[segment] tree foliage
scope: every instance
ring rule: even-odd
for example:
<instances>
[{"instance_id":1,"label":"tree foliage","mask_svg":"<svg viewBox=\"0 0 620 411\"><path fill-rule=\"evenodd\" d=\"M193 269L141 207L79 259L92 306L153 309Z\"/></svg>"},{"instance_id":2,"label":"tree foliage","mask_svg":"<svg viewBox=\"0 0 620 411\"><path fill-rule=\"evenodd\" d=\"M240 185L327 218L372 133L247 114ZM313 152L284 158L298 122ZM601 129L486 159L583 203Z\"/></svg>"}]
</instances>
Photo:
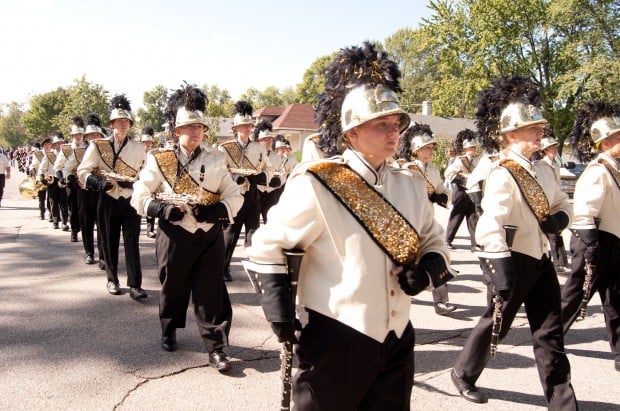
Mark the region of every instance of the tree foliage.
<instances>
[{"instance_id":1,"label":"tree foliage","mask_svg":"<svg viewBox=\"0 0 620 411\"><path fill-rule=\"evenodd\" d=\"M23 123L25 127L28 139L41 139L57 129L56 122L56 118L63 110L68 98L68 92L66 89L59 87L56 90L33 96L30 102L30 106L23 116Z\"/></svg>"},{"instance_id":2,"label":"tree foliage","mask_svg":"<svg viewBox=\"0 0 620 411\"><path fill-rule=\"evenodd\" d=\"M71 125L71 118L77 115L84 117L88 113L94 112L99 114L103 124L107 124L108 120L108 93L102 85L91 83L86 80L85 75L79 79L75 79L73 83L67 90L66 101L61 112L57 115L53 121L56 129L61 131L66 134L69 132Z\"/></svg>"},{"instance_id":3,"label":"tree foliage","mask_svg":"<svg viewBox=\"0 0 620 411\"><path fill-rule=\"evenodd\" d=\"M322 56L316 59L304 73L302 83L297 84L295 93L296 95L296 102L315 105L318 95L323 92L325 80L325 69L336 53L335 52L330 55Z\"/></svg>"},{"instance_id":4,"label":"tree foliage","mask_svg":"<svg viewBox=\"0 0 620 411\"><path fill-rule=\"evenodd\" d=\"M143 93L143 102L144 108L139 108L137 111L137 127L141 129L146 126L151 126L157 132L163 131L166 120L164 113L168 98L168 90L163 85L159 85Z\"/></svg>"},{"instance_id":5,"label":"tree foliage","mask_svg":"<svg viewBox=\"0 0 620 411\"><path fill-rule=\"evenodd\" d=\"M6 146L15 147L20 145L27 144L27 135L22 121L23 113L22 107L20 104L13 102L14 103L8 104L5 111L6 115L0 116L0 146Z\"/></svg>"}]
</instances>

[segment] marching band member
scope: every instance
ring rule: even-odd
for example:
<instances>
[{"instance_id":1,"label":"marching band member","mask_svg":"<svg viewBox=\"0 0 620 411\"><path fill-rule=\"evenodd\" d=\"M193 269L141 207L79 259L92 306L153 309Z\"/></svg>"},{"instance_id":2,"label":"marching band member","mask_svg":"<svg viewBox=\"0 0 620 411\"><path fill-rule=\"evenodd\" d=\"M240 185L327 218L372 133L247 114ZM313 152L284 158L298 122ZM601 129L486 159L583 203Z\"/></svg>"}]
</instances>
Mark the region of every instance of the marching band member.
<instances>
[{"instance_id":1,"label":"marching band member","mask_svg":"<svg viewBox=\"0 0 620 411\"><path fill-rule=\"evenodd\" d=\"M0 148L0 203L1 203L3 196L5 185L5 180L10 179L11 175L11 167L10 162L8 158Z\"/></svg>"},{"instance_id":2,"label":"marching band member","mask_svg":"<svg viewBox=\"0 0 620 411\"><path fill-rule=\"evenodd\" d=\"M579 314L581 306L585 311L585 305L596 291L601 300L611 350L615 357L615 370L620 372L620 276L617 271L620 266L620 226L618 216L620 205L620 166L618 162L620 155L620 104L608 101L595 101L586 104L577 114L571 132L571 141L581 160L589 160L595 153L595 158L590 161L578 180L574 191L574 219L571 229L573 233L570 244L572 256L572 271L565 282L562 292L562 316L564 333L566 333ZM584 295L584 283L587 279L590 284L586 284L588 295ZM585 273L589 268L590 274Z\"/></svg>"},{"instance_id":3,"label":"marching band member","mask_svg":"<svg viewBox=\"0 0 620 411\"><path fill-rule=\"evenodd\" d=\"M254 129L254 139L263 145L267 153L268 159L274 170L274 177L270 180L268 184L261 184L257 185L259 197L260 209L263 223L267 223L267 214L269 210L277 201L278 190L283 184L285 180L283 174L283 158L276 153L272 148L273 144L272 126L270 121L264 120L259 123Z\"/></svg>"},{"instance_id":4,"label":"marching band member","mask_svg":"<svg viewBox=\"0 0 620 411\"><path fill-rule=\"evenodd\" d=\"M41 149L34 148L31 152L31 156L29 160L28 172L29 176L36 178L39 182L43 183L40 179L41 176L38 171L45 155L45 152L51 150L52 143L52 138L44 138L41 144ZM45 220L45 210L48 209L50 222L54 221L53 220L47 187L45 185L45 189L38 191L38 203L40 214L40 219Z\"/></svg>"},{"instance_id":5,"label":"marching band member","mask_svg":"<svg viewBox=\"0 0 620 411\"><path fill-rule=\"evenodd\" d=\"M245 226L245 247L250 247L253 235L260 224L260 206L257 185L270 183L273 176L273 169L269 161L266 150L261 144L255 141L249 141L253 125L252 114L253 110L251 105L245 101L239 101L235 104L232 130L237 137L233 140L223 143L218 147L226 156L227 162L233 178L240 186L240 191L244 198L243 204L234 221L224 226L224 239L226 247L223 276L225 281L232 281L230 270L231 259L242 228Z\"/></svg>"},{"instance_id":6,"label":"marching band member","mask_svg":"<svg viewBox=\"0 0 620 411\"><path fill-rule=\"evenodd\" d=\"M298 163L296 159L292 154L292 149L289 141L284 138L280 133L274 138L274 142L273 144L275 152L282 158L279 169L273 168L283 174L279 176L283 179L283 184L275 190L274 199L273 198L274 204L278 202L281 195L284 189L286 180Z\"/></svg>"},{"instance_id":7,"label":"marching band member","mask_svg":"<svg viewBox=\"0 0 620 411\"><path fill-rule=\"evenodd\" d=\"M429 201L442 207L447 208L449 190L445 186L440 174L439 169L432 164L432 160L436 143L431 129L428 125L424 124L415 123L406 130L401 136L399 148L397 155L399 159L404 161L401 168L410 170L423 181L428 195ZM449 303L449 297L447 283L439 287L433 288L432 293L435 312L440 315L446 315L456 310L456 306Z\"/></svg>"},{"instance_id":8,"label":"marching band member","mask_svg":"<svg viewBox=\"0 0 620 411\"><path fill-rule=\"evenodd\" d=\"M479 130L491 130L501 147L508 147L508 153L490 173L485 184L482 202L483 213L476 227L476 240L483 250L478 253L487 289L488 306L468 338L454 365L451 375L452 381L461 396L470 402L483 403L488 399L475 385L496 346L491 344L495 338L491 334L497 332L497 344L506 336L520 307L524 305L531 331L534 357L549 410L573 410L578 408L570 378L570 367L564 348L560 310L560 288L557 276L549 257L549 245L546 234L557 233L568 225L572 212L566 194L561 191L548 167L530 163L530 156L539 148L547 122L539 112L540 98L537 87L526 77L514 76L497 79L491 87L492 94L487 89L478 95L477 123L489 123L488 127L478 126ZM513 240L507 234L516 228Z\"/></svg>"},{"instance_id":9,"label":"marching band member","mask_svg":"<svg viewBox=\"0 0 620 411\"><path fill-rule=\"evenodd\" d=\"M469 233L472 252L476 250L475 233L476 225L478 218L474 204L471 199L466 193L467 181L470 175L478 163L478 159L474 158L478 145L476 141L474 132L470 129L460 130L457 135L455 143L457 151L461 153L452 164L449 165L444 172L445 179L451 182L454 186L452 194L452 208L449 217L448 224L446 230L446 243L449 249L455 249L452 244L461 223L465 217Z\"/></svg>"},{"instance_id":10,"label":"marching band member","mask_svg":"<svg viewBox=\"0 0 620 411\"><path fill-rule=\"evenodd\" d=\"M59 154L61 146L65 141L62 137L62 133L58 130L53 137L52 142L52 149L46 152L42 160L38 171L39 175L39 179L43 184L47 186L53 220L53 228L60 229L59 224L62 220L63 231L69 231L69 227L67 224L68 218L67 201L66 192L63 187L59 187L59 181L54 170L54 165Z\"/></svg>"},{"instance_id":11,"label":"marching band member","mask_svg":"<svg viewBox=\"0 0 620 411\"><path fill-rule=\"evenodd\" d=\"M232 317L232 307L222 275L224 264L224 245L222 224L232 222L243 201L238 187L229 174L225 157L219 150L200 147L207 121L203 114L206 107L206 97L202 91L194 86L187 85L171 94L166 110L170 128L178 138L178 146L173 149L157 149L149 152L146 164L134 186L134 194L130 202L140 214L159 218L159 227L155 242L160 281L162 285L159 312L162 331L161 345L167 351L177 350L176 329L185 327L188 304L191 292L197 324L209 355L209 363L220 372L229 370L229 361L222 348L227 345ZM193 197L191 204L185 201L171 202L164 197L152 197L157 193L164 193L169 197Z\"/></svg>"},{"instance_id":12,"label":"marching band member","mask_svg":"<svg viewBox=\"0 0 620 411\"><path fill-rule=\"evenodd\" d=\"M142 130L140 141L144 144L145 153L148 153L152 148L154 140L154 129L150 126L145 126ZM155 238L155 218L150 216L146 216L146 222L147 232L146 234L148 238Z\"/></svg>"},{"instance_id":13,"label":"marching band member","mask_svg":"<svg viewBox=\"0 0 620 411\"><path fill-rule=\"evenodd\" d=\"M114 131L111 138L92 140L77 171L81 184L88 189L100 192L97 208L98 217L101 223L104 256L107 279L107 291L113 295L121 295L118 277L118 253L121 231L123 235L128 284L130 297L135 300L146 298L147 294L142 288L142 274L139 249L140 218L135 209L131 207L129 202L133 191L132 179L136 177L144 162L145 154L142 144L131 139L128 133L133 123L130 104L124 95L116 95L111 101L110 125ZM110 179L97 176L100 172L113 173Z\"/></svg>"},{"instance_id":14,"label":"marching band member","mask_svg":"<svg viewBox=\"0 0 620 411\"><path fill-rule=\"evenodd\" d=\"M69 219L71 230L70 242L78 242L77 234L80 230L80 223L78 199L78 194L79 188L75 176L77 165L66 173L64 171L65 165L70 157L74 155L74 151L79 148L83 152L87 145L83 138L84 132L84 120L79 116L73 116L70 132L72 139L71 143L62 145L54 165L54 170L59 182L59 187L65 187L65 191L67 196Z\"/></svg>"},{"instance_id":15,"label":"marching band member","mask_svg":"<svg viewBox=\"0 0 620 411\"><path fill-rule=\"evenodd\" d=\"M361 47L343 48L327 68L325 93L320 95L317 110L321 126L321 143L329 147L346 147L342 155L327 159L302 163L292 173L278 204L273 207L268 223L256 232L252 246L245 251L249 258L248 270L258 273L263 294L262 307L280 342L298 343L299 370L293 382L293 399L298 410L409 409L414 372L414 331L410 321L410 296L419 292L429 284L429 277L448 279L448 253L442 241L442 228L435 220L423 183L408 171L390 167L387 162L396 152L400 132L408 126L410 118L399 106L395 92L400 91L398 67L369 42ZM308 320L297 340L293 309L295 301L288 292L288 278L283 249L299 248L305 252L299 275L298 301L308 313Z\"/></svg>"}]
</instances>

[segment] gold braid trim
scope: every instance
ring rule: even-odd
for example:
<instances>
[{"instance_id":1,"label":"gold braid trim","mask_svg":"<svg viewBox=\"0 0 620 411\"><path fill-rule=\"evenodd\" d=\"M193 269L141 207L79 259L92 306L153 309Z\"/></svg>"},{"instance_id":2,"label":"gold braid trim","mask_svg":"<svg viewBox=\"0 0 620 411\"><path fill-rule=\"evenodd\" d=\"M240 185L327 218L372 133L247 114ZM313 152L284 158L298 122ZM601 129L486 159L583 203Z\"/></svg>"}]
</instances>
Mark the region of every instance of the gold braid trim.
<instances>
[{"instance_id":1,"label":"gold braid trim","mask_svg":"<svg viewBox=\"0 0 620 411\"><path fill-rule=\"evenodd\" d=\"M82 161L86 150L87 149L83 147L79 147L75 149L74 148L74 152L75 158L79 165Z\"/></svg>"},{"instance_id":2,"label":"gold braid trim","mask_svg":"<svg viewBox=\"0 0 620 411\"><path fill-rule=\"evenodd\" d=\"M254 170L258 171L256 166L246 157L240 148L236 141L225 142L221 145L226 151L235 164L237 168Z\"/></svg>"},{"instance_id":3,"label":"gold braid trim","mask_svg":"<svg viewBox=\"0 0 620 411\"><path fill-rule=\"evenodd\" d=\"M409 164L408 168L413 171L418 171L424 177L424 181L427 193L429 197L433 194L435 193L435 191L434 187L428 179L427 175L421 170L417 164Z\"/></svg>"},{"instance_id":4,"label":"gold braid trim","mask_svg":"<svg viewBox=\"0 0 620 411\"><path fill-rule=\"evenodd\" d=\"M127 177L136 178L138 174L138 170L134 169L124 162L121 158L117 158L115 166L113 167L114 152L113 151L113 143L109 140L99 139L101 140L93 140L92 142L96 146L103 161L106 165L111 171L122 175Z\"/></svg>"},{"instance_id":5,"label":"gold braid trim","mask_svg":"<svg viewBox=\"0 0 620 411\"><path fill-rule=\"evenodd\" d=\"M506 159L501 161L499 165L509 171L516 182L528 205L535 215L539 223L543 220L542 219L550 214L550 206L547 198L542 188L533 176L525 169L514 160Z\"/></svg>"},{"instance_id":6,"label":"gold braid trim","mask_svg":"<svg viewBox=\"0 0 620 411\"><path fill-rule=\"evenodd\" d=\"M46 156L51 163L54 164L57 158L57 154L54 152L50 150L50 151L45 153Z\"/></svg>"},{"instance_id":7,"label":"gold braid trim","mask_svg":"<svg viewBox=\"0 0 620 411\"><path fill-rule=\"evenodd\" d=\"M420 239L416 230L394 206L387 201L380 193L375 190L356 172L346 165L327 162L323 162L309 167L308 172L313 175L338 199L360 224L375 242L390 258L394 263L400 265L413 264L416 260L420 244Z\"/></svg>"},{"instance_id":8,"label":"gold braid trim","mask_svg":"<svg viewBox=\"0 0 620 411\"><path fill-rule=\"evenodd\" d=\"M619 172L610 164L606 161L602 159L598 159L598 163L604 165L604 166L609 172L616 183L617 187L620 188L620 172Z\"/></svg>"},{"instance_id":9,"label":"gold braid trim","mask_svg":"<svg viewBox=\"0 0 620 411\"><path fill-rule=\"evenodd\" d=\"M183 170L181 175L176 184L174 184L176 177L178 162L176 154L173 150L166 150L153 153L159 168L167 182L172 188L174 193L184 195L190 195L199 197L199 204L206 205L210 205L220 201L220 195L209 191L200 186L200 183L195 181L186 170Z\"/></svg>"},{"instance_id":10,"label":"gold braid trim","mask_svg":"<svg viewBox=\"0 0 620 411\"><path fill-rule=\"evenodd\" d=\"M38 150L33 152L38 161L41 162L43 158L44 153Z\"/></svg>"},{"instance_id":11,"label":"gold braid trim","mask_svg":"<svg viewBox=\"0 0 620 411\"><path fill-rule=\"evenodd\" d=\"M472 171L473 165L472 163L467 156L460 156L461 161L468 173L471 173Z\"/></svg>"},{"instance_id":12,"label":"gold braid trim","mask_svg":"<svg viewBox=\"0 0 620 411\"><path fill-rule=\"evenodd\" d=\"M66 159L68 159L70 156L73 150L71 146L71 144L62 144L61 147L62 152Z\"/></svg>"}]
</instances>

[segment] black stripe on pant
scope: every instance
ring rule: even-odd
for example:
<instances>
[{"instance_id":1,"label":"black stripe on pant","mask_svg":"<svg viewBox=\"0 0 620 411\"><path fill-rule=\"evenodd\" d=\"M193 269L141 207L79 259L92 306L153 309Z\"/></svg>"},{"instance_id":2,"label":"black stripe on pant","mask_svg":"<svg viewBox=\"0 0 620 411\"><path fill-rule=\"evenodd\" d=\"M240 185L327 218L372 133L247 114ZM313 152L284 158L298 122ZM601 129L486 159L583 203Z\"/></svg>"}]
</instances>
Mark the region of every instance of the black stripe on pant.
<instances>
[{"instance_id":1,"label":"black stripe on pant","mask_svg":"<svg viewBox=\"0 0 620 411\"><path fill-rule=\"evenodd\" d=\"M471 248L476 246L475 237L475 229L479 217L475 209L475 205L464 190L457 187L453 191L452 203L453 205L449 216L449 220L446 229L446 243L451 244L456 236L458 229L464 218L466 218L467 226L470 237Z\"/></svg>"},{"instance_id":2,"label":"black stripe on pant","mask_svg":"<svg viewBox=\"0 0 620 411\"><path fill-rule=\"evenodd\" d=\"M76 182L68 183L66 189L68 210L71 232L76 233L80 231L80 225L79 202L79 191L83 191L81 190Z\"/></svg>"},{"instance_id":3,"label":"black stripe on pant","mask_svg":"<svg viewBox=\"0 0 620 411\"><path fill-rule=\"evenodd\" d=\"M532 336L533 352L539 375L549 409L562 410L573 410L578 408L570 378L570 366L564 348L564 342L562 333L560 287L555 270L550 259L546 256L538 260L524 254L513 252L512 257L518 277L508 299L504 302L502 310L503 320L500 335L500 342L506 336L520 307L524 304ZM490 358L489 348L491 339L493 304L490 291L488 293L487 308L468 338L454 365L454 371L468 383L475 384Z\"/></svg>"},{"instance_id":4,"label":"black stripe on pant","mask_svg":"<svg viewBox=\"0 0 620 411\"><path fill-rule=\"evenodd\" d=\"M375 340L334 319L330 318L308 309L308 322L301 332L300 344L297 353L299 361L299 370L293 381L293 399L298 410L409 410L414 373L414 330L410 322L400 339L392 330L382 343Z\"/></svg>"},{"instance_id":5,"label":"black stripe on pant","mask_svg":"<svg viewBox=\"0 0 620 411\"><path fill-rule=\"evenodd\" d=\"M232 318L232 307L222 275L224 260L224 245L221 225L216 224L207 233L200 229L192 233L161 218L156 236L156 255L159 272L159 278L162 285L160 296L160 320L163 334L167 334L176 328L184 328L186 323L186 314L191 293L195 316L200 334L204 341L208 352L219 350L228 345L228 339Z\"/></svg>"},{"instance_id":6,"label":"black stripe on pant","mask_svg":"<svg viewBox=\"0 0 620 411\"><path fill-rule=\"evenodd\" d=\"M97 206L99 194L100 192L82 189L78 189L77 193L78 201L78 212L80 220L80 224L82 233L82 240L85 253L88 255L94 256L94 230L97 214Z\"/></svg>"},{"instance_id":7,"label":"black stripe on pant","mask_svg":"<svg viewBox=\"0 0 620 411\"><path fill-rule=\"evenodd\" d=\"M245 237L244 246L247 247L251 246L251 241L253 234L260 226L260 204L256 185L252 184L247 192L243 194L244 200L243 204L234 219L234 223L227 225L224 229L225 256L224 267L224 271L228 272L234 251L236 245L240 235L241 230L245 225Z\"/></svg>"}]
</instances>

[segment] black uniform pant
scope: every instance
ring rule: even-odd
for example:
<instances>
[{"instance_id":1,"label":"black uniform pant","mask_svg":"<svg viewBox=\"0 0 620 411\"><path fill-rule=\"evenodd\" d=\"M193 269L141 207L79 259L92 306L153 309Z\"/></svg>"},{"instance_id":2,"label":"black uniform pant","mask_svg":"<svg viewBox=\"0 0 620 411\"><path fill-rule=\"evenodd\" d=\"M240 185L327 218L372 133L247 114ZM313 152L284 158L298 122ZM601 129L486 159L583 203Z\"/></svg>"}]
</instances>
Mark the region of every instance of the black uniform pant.
<instances>
[{"instance_id":1,"label":"black uniform pant","mask_svg":"<svg viewBox=\"0 0 620 411\"><path fill-rule=\"evenodd\" d=\"M134 208L130 206L129 199L121 197L115 199L104 193L100 193L97 210L103 227L102 234L104 257L106 264L107 279L118 284L118 255L121 231L122 229L127 275L127 286L132 287L140 287L142 282L142 275L139 248L140 218Z\"/></svg>"},{"instance_id":2,"label":"black uniform pant","mask_svg":"<svg viewBox=\"0 0 620 411\"><path fill-rule=\"evenodd\" d=\"M78 197L78 206L83 246L86 254L94 257L94 229L97 218L97 208L99 195L99 191L94 191L82 189L78 189L77 195ZM100 230L97 230L97 243L100 259L103 259L103 249L100 237Z\"/></svg>"},{"instance_id":3,"label":"black uniform pant","mask_svg":"<svg viewBox=\"0 0 620 411\"><path fill-rule=\"evenodd\" d=\"M590 296L588 300L592 298L595 292L598 292L601 300L611 351L616 355L620 355L620 239L612 234L599 230L598 235L600 250L596 268L593 272ZM583 296L583 285L585 277L585 261L584 257L585 245L573 236L570 243L572 255L572 271L566 280L562 292L562 313L564 334L566 333L579 314L579 310Z\"/></svg>"},{"instance_id":4,"label":"black uniform pant","mask_svg":"<svg viewBox=\"0 0 620 411\"><path fill-rule=\"evenodd\" d=\"M562 266L568 266L568 263L566 251L562 235L549 234L549 239L551 251L551 255L553 263L555 267Z\"/></svg>"},{"instance_id":5,"label":"black uniform pant","mask_svg":"<svg viewBox=\"0 0 620 411\"><path fill-rule=\"evenodd\" d=\"M403 334L399 339L392 330L383 342L379 342L334 319L330 318L308 309L308 322L302 330L297 354L299 362L299 370L293 381L293 399L298 410L409 410L414 376L414 330L410 322L405 329Z\"/></svg>"},{"instance_id":6,"label":"black uniform pant","mask_svg":"<svg viewBox=\"0 0 620 411\"><path fill-rule=\"evenodd\" d=\"M47 205L48 201L46 200L47 198L47 189L42 190L37 193L38 198L38 202L41 220L45 218L45 212Z\"/></svg>"},{"instance_id":7,"label":"black uniform pant","mask_svg":"<svg viewBox=\"0 0 620 411\"><path fill-rule=\"evenodd\" d=\"M518 276L509 297L504 303L502 309L503 320L500 335L500 342L506 336L520 307L523 303L531 330L534 356L543 390L550 410L577 410L577 404L570 380L570 365L564 350L561 316L561 305L560 288L556 273L550 259L545 255L540 261L524 254L513 252L512 257ZM469 336L454 365L455 372L470 384L475 384L490 358L489 348L491 340L493 304L489 291L487 309ZM488 284L490 291L492 285Z\"/></svg>"},{"instance_id":8,"label":"black uniform pant","mask_svg":"<svg viewBox=\"0 0 620 411\"><path fill-rule=\"evenodd\" d=\"M243 195L244 201L242 206L234 219L234 223L227 225L224 229L225 256L224 267L224 272L229 272L231 260L235 247L240 235L242 227L245 226L245 239L244 246L248 248L251 244L251 240L254 233L259 227L260 223L260 204L256 185L251 184L249 190Z\"/></svg>"},{"instance_id":9,"label":"black uniform pant","mask_svg":"<svg viewBox=\"0 0 620 411\"><path fill-rule=\"evenodd\" d=\"M65 189L58 186L57 182L52 182L54 183L49 184L47 189L50 201L51 210L51 214L53 219L54 224L57 225L61 222L66 226L68 219L67 198Z\"/></svg>"},{"instance_id":10,"label":"black uniform pant","mask_svg":"<svg viewBox=\"0 0 620 411\"><path fill-rule=\"evenodd\" d=\"M155 232L155 217L146 216L146 224L147 232Z\"/></svg>"},{"instance_id":11,"label":"black uniform pant","mask_svg":"<svg viewBox=\"0 0 620 411\"><path fill-rule=\"evenodd\" d=\"M81 190L76 182L72 183L68 183L66 189L68 210L69 216L69 220L72 233L76 233L80 231L80 219L78 199L79 194L77 193Z\"/></svg>"},{"instance_id":12,"label":"black uniform pant","mask_svg":"<svg viewBox=\"0 0 620 411\"><path fill-rule=\"evenodd\" d=\"M5 185L6 181L6 177L4 173L0 174L0 202L2 201Z\"/></svg>"},{"instance_id":13,"label":"black uniform pant","mask_svg":"<svg viewBox=\"0 0 620 411\"><path fill-rule=\"evenodd\" d=\"M166 220L160 219L156 240L156 255L159 271L159 278L162 285L159 310L162 333L166 335L176 328L184 328L186 323L186 314L191 292L195 316L200 334L204 341L208 352L219 350L228 344L228 339L232 318L232 307L222 275L224 259L224 245L221 225L216 224L207 233L200 229L192 234L181 227L170 223Z\"/></svg>"},{"instance_id":14,"label":"black uniform pant","mask_svg":"<svg viewBox=\"0 0 620 411\"><path fill-rule=\"evenodd\" d=\"M261 214L263 223L267 223L267 214L270 208L278 202L279 197L278 190L274 190L270 192L266 192L259 191L260 212Z\"/></svg>"},{"instance_id":15,"label":"black uniform pant","mask_svg":"<svg viewBox=\"0 0 620 411\"><path fill-rule=\"evenodd\" d=\"M478 219L474 204L463 188L456 187L453 192L452 202L453 206L449 216L449 220L446 230L446 243L451 244L455 237L458 229L464 218L467 220L467 225L470 237L471 247L476 247L475 234L475 230Z\"/></svg>"}]
</instances>

